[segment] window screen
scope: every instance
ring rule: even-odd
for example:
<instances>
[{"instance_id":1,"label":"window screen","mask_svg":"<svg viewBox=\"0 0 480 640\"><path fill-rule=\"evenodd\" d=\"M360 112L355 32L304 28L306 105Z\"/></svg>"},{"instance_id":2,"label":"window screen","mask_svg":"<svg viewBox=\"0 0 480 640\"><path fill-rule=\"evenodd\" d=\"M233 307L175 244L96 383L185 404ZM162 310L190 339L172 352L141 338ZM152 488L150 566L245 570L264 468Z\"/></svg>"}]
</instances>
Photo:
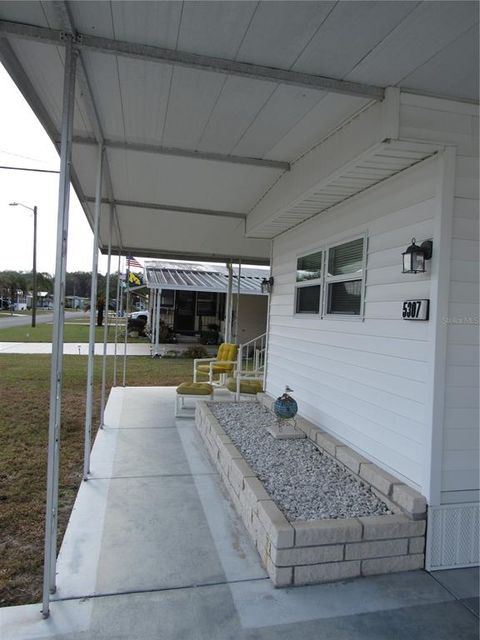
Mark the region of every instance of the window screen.
<instances>
[{"instance_id":1,"label":"window screen","mask_svg":"<svg viewBox=\"0 0 480 640\"><path fill-rule=\"evenodd\" d=\"M299 282L320 278L322 269L322 251L298 258L297 263L296 281Z\"/></svg>"},{"instance_id":2,"label":"window screen","mask_svg":"<svg viewBox=\"0 0 480 640\"><path fill-rule=\"evenodd\" d=\"M296 299L296 313L312 313L319 314L320 294L320 285L316 285L297 288Z\"/></svg>"},{"instance_id":3,"label":"window screen","mask_svg":"<svg viewBox=\"0 0 480 640\"><path fill-rule=\"evenodd\" d=\"M198 292L197 297L197 314L200 316L214 316L216 313L216 298L217 294L212 292Z\"/></svg>"},{"instance_id":4,"label":"window screen","mask_svg":"<svg viewBox=\"0 0 480 640\"><path fill-rule=\"evenodd\" d=\"M328 309L327 313L332 314L359 315L361 308L361 296L362 280L355 280L353 281L348 281L332 283L328 284Z\"/></svg>"},{"instance_id":5,"label":"window screen","mask_svg":"<svg viewBox=\"0 0 480 640\"><path fill-rule=\"evenodd\" d=\"M161 296L161 306L164 307L173 308L174 304L174 299L175 291L173 290L166 290L162 289Z\"/></svg>"},{"instance_id":6,"label":"window screen","mask_svg":"<svg viewBox=\"0 0 480 640\"><path fill-rule=\"evenodd\" d=\"M361 272L363 261L363 238L361 238L347 243L336 246L329 249L328 270L328 275L333 276Z\"/></svg>"}]
</instances>

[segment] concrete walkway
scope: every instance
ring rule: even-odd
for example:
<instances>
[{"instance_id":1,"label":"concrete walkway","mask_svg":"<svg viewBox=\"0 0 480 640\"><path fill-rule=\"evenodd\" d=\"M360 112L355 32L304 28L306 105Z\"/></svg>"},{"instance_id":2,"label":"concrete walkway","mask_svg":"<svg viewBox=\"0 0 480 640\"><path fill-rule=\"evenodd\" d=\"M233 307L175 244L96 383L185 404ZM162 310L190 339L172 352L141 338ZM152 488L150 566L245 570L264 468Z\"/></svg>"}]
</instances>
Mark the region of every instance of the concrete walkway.
<instances>
[{"instance_id":1,"label":"concrete walkway","mask_svg":"<svg viewBox=\"0 0 480 640\"><path fill-rule=\"evenodd\" d=\"M422 571L358 579L332 584L276 590L272 587L238 517L233 510L191 420L174 420L174 388L117 388L112 391L106 411L106 428L98 433L92 456L92 478L81 486L59 556L58 585L49 620L41 620L39 604L0 609L0 638L7 640L33 640L43 638L59 640L403 640L477 640L478 620L474 613L478 571L460 570L430 575Z\"/></svg>"},{"instance_id":2,"label":"concrete walkway","mask_svg":"<svg viewBox=\"0 0 480 640\"><path fill-rule=\"evenodd\" d=\"M51 354L52 350L52 343L14 342L0 342L0 354ZM151 356L151 344L146 342L144 343L129 343L127 346L127 355L144 356ZM66 355L88 355L88 343L64 343L62 352ZM95 343L95 355L103 355L103 343ZM107 355L114 355L116 346L112 343L107 343ZM124 352L124 343L117 343L117 355L123 356Z\"/></svg>"}]
</instances>

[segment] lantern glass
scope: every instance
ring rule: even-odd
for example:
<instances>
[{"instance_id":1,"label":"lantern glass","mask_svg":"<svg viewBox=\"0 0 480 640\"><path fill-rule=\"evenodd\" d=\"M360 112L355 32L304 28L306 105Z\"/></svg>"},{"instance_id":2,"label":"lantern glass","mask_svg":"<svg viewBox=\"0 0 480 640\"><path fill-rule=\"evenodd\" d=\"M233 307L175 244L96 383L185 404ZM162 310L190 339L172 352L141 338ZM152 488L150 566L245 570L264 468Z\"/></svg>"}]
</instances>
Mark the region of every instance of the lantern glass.
<instances>
[{"instance_id":1,"label":"lantern glass","mask_svg":"<svg viewBox=\"0 0 480 640\"><path fill-rule=\"evenodd\" d=\"M408 252L405 252L401 255L403 255L403 272L406 273L411 272L412 268L412 254Z\"/></svg>"},{"instance_id":2,"label":"lantern glass","mask_svg":"<svg viewBox=\"0 0 480 640\"><path fill-rule=\"evenodd\" d=\"M415 273L418 272L425 272L425 257L422 249L416 251L411 254L412 258L412 269Z\"/></svg>"}]
</instances>

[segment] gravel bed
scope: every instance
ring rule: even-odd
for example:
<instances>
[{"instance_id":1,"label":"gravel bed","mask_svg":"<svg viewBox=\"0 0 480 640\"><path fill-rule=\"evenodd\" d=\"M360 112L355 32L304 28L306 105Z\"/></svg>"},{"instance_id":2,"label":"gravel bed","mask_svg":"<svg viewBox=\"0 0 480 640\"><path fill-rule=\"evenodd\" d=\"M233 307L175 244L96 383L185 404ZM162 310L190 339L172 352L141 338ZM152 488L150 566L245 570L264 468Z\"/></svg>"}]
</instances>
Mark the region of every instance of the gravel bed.
<instances>
[{"instance_id":1,"label":"gravel bed","mask_svg":"<svg viewBox=\"0 0 480 640\"><path fill-rule=\"evenodd\" d=\"M308 438L293 440L277 440L266 431L266 426L276 421L276 417L257 402L230 403L232 402L207 404L218 421L263 483L268 493L290 521L323 519L378 515L387 515L392 513L385 504L374 495L369 486L358 480L329 457L321 452Z\"/></svg>"}]
</instances>

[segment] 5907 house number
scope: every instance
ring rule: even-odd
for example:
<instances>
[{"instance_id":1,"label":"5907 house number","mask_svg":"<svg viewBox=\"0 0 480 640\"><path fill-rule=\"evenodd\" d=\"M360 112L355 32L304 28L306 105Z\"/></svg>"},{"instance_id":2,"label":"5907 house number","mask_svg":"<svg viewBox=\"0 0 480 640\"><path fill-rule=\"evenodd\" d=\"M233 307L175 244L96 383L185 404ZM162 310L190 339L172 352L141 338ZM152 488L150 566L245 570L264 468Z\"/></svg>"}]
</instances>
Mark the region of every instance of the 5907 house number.
<instances>
[{"instance_id":1,"label":"5907 house number","mask_svg":"<svg viewBox=\"0 0 480 640\"><path fill-rule=\"evenodd\" d=\"M402 314L402 318L406 320L422 320L424 321L429 319L429 299L420 299L418 300L407 300L403 302Z\"/></svg>"}]
</instances>

